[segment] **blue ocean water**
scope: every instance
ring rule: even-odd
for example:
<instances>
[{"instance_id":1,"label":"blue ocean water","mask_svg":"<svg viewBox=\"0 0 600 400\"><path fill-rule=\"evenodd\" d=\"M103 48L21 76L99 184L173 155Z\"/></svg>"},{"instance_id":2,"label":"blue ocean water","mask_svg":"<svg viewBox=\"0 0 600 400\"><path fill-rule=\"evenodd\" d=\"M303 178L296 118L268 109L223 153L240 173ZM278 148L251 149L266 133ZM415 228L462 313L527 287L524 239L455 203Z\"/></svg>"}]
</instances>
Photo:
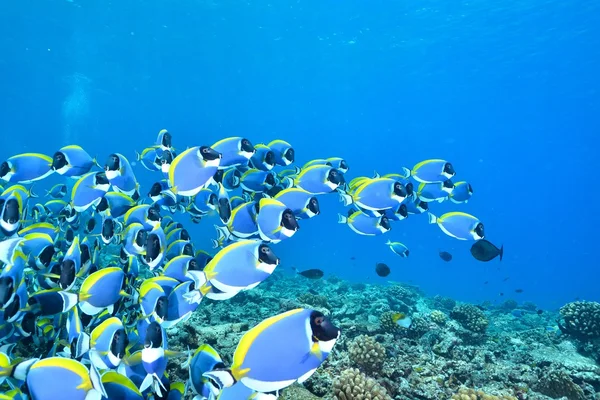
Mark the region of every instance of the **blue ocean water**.
<instances>
[{"instance_id":1,"label":"blue ocean water","mask_svg":"<svg viewBox=\"0 0 600 400\"><path fill-rule=\"evenodd\" d=\"M171 130L177 148L213 143L224 137L242 135L257 144L281 137L295 146L300 164L315 158L342 156L350 163L349 177L394 172L428 158L444 158L454 163L458 178L470 181L476 193L467 205L442 204L434 209L437 214L453 210L470 212L484 221L489 239L505 246L505 259L484 264L473 260L469 252L470 243L450 239L420 215L395 224L391 232L375 239L359 236L337 222L337 212L345 212L335 195L322 199L322 216L303 223L295 238L276 246L284 267L317 268L357 282L405 281L421 286L424 290L468 301L501 301L510 297L554 308L576 298L599 300L597 259L598 189L595 184L600 111L599 92L600 5L591 1L417 1L304 1L282 2L246 1L26 1L4 1L0 15L0 125L3 131L0 158L28 151L50 154L65 144L79 144L100 160L117 151L134 160L134 152L150 145L161 127ZM213 222L206 219L193 234L197 248L209 249ZM383 245L387 239L402 241L412 250L409 259L400 259ZM381 279L374 273L374 263L383 261L393 269L390 276ZM150 185L154 178L139 168L135 170L142 185ZM447 264L438 257L438 249L451 252L455 259Z\"/></svg>"}]
</instances>

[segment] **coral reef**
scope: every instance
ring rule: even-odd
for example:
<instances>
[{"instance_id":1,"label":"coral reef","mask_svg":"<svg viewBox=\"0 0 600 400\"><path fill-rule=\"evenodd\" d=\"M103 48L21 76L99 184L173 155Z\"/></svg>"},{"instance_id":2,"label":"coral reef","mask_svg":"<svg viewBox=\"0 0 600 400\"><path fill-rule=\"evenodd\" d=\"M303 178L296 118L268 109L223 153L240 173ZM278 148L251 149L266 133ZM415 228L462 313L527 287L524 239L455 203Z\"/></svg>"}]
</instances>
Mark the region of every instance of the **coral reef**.
<instances>
[{"instance_id":1,"label":"coral reef","mask_svg":"<svg viewBox=\"0 0 600 400\"><path fill-rule=\"evenodd\" d=\"M357 369L347 369L341 372L339 377L334 380L333 385L333 394L335 399L342 400L391 400L385 389L378 384L374 379L368 377Z\"/></svg>"},{"instance_id":2,"label":"coral reef","mask_svg":"<svg viewBox=\"0 0 600 400\"><path fill-rule=\"evenodd\" d=\"M348 351L350 360L364 371L375 372L380 370L385 359L386 353L385 348L372 337L364 335L361 335L356 338L353 341L348 347Z\"/></svg>"},{"instance_id":3,"label":"coral reef","mask_svg":"<svg viewBox=\"0 0 600 400\"><path fill-rule=\"evenodd\" d=\"M354 284L335 277L314 281L276 271L269 279L253 290L241 293L227 301L202 300L203 304L187 322L169 331L169 347L176 351L196 348L200 343L208 343L218 350L226 364L230 364L232 355L243 333L266 317L301 306L315 307L328 314L342 330L342 335L328 359L305 383L282 390L281 399L324 399L440 400L459 399L505 399L532 400L569 399L600 399L600 368L595 360L600 360L599 341L577 331L560 331L556 321L565 326L573 315L577 315L576 327L585 326L585 332L589 332L593 306L576 306L577 314L571 313L572 306L566 306L559 312L544 311L540 315L534 305L512 302L508 304L459 305L452 299L440 296L428 297L413 286L397 284L387 287L365 284ZM395 312L404 312L414 321L409 329L398 328L391 318ZM173 380L181 380L188 375L180 366L180 359L169 363L169 373Z\"/></svg>"},{"instance_id":4,"label":"coral reef","mask_svg":"<svg viewBox=\"0 0 600 400\"><path fill-rule=\"evenodd\" d=\"M559 324L560 329L565 333L576 337L579 339L595 339L600 338L600 303L592 302L578 301L569 303L564 306L560 309L561 320Z\"/></svg>"},{"instance_id":5,"label":"coral reef","mask_svg":"<svg viewBox=\"0 0 600 400\"><path fill-rule=\"evenodd\" d=\"M471 304L462 304L454 307L450 314L451 318L459 322L464 328L476 333L485 333L488 326L489 322L482 310Z\"/></svg>"}]
</instances>

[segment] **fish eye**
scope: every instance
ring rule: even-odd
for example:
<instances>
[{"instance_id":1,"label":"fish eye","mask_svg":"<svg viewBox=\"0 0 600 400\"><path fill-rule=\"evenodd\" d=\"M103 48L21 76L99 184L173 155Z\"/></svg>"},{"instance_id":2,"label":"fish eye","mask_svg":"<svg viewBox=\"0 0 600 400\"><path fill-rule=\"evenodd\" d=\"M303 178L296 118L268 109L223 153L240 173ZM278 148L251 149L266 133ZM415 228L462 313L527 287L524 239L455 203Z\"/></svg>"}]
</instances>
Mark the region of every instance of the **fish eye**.
<instances>
[{"instance_id":1,"label":"fish eye","mask_svg":"<svg viewBox=\"0 0 600 400\"><path fill-rule=\"evenodd\" d=\"M204 148L200 150L202 151L201 152L205 154L209 152L208 148Z\"/></svg>"},{"instance_id":2,"label":"fish eye","mask_svg":"<svg viewBox=\"0 0 600 400\"><path fill-rule=\"evenodd\" d=\"M324 322L325 318L322 316L318 316L319 317L316 317L314 322L316 323L314 324L320 325Z\"/></svg>"}]
</instances>

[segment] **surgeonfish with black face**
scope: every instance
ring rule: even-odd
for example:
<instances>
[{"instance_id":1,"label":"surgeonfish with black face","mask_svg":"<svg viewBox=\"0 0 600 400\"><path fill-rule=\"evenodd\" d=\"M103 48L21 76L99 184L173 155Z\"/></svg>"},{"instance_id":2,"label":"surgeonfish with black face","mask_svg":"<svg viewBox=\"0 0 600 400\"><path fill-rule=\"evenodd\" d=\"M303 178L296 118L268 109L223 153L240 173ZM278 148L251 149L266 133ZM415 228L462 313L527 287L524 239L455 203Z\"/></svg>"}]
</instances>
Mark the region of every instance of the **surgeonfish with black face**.
<instances>
[{"instance_id":1,"label":"surgeonfish with black face","mask_svg":"<svg viewBox=\"0 0 600 400\"><path fill-rule=\"evenodd\" d=\"M429 159L416 164L411 171L411 177L415 180L421 183L440 183L450 179L455 175L455 171L453 165L445 160L439 159Z\"/></svg>"},{"instance_id":2,"label":"surgeonfish with black face","mask_svg":"<svg viewBox=\"0 0 600 400\"><path fill-rule=\"evenodd\" d=\"M482 222L477 218L469 214L461 212L450 212L438 217L429 212L429 224L437 224L442 231L449 236L453 237L460 240L479 240L485 238L484 226Z\"/></svg>"},{"instance_id":3,"label":"surgeonfish with black face","mask_svg":"<svg viewBox=\"0 0 600 400\"><path fill-rule=\"evenodd\" d=\"M171 164L168 177L170 186L173 193L183 196L193 196L198 193L201 189L211 183L212 179L219 167L220 166L222 154L212 148L205 146L190 148L178 155Z\"/></svg>"},{"instance_id":4,"label":"surgeonfish with black face","mask_svg":"<svg viewBox=\"0 0 600 400\"><path fill-rule=\"evenodd\" d=\"M302 170L294 180L295 185L314 195L330 193L337 189L340 185L344 183L344 178L342 173L333 167L326 165L314 165Z\"/></svg>"},{"instance_id":5,"label":"surgeonfish with black face","mask_svg":"<svg viewBox=\"0 0 600 400\"><path fill-rule=\"evenodd\" d=\"M279 139L275 139L266 145L273 151L275 157L275 161L277 165L282 166L287 166L291 164L295 161L295 151L292 146L287 142Z\"/></svg>"},{"instance_id":6,"label":"surgeonfish with black face","mask_svg":"<svg viewBox=\"0 0 600 400\"><path fill-rule=\"evenodd\" d=\"M341 214L338 214L338 223L347 224L352 230L358 234L368 236L376 236L387 232L392 228L388 218L386 216L376 217L368 215L360 211L356 211L347 217Z\"/></svg>"},{"instance_id":7,"label":"surgeonfish with black face","mask_svg":"<svg viewBox=\"0 0 600 400\"><path fill-rule=\"evenodd\" d=\"M109 156L104 168L106 176L115 191L121 192L131 197L133 197L139 186L132 168L127 158L121 154L117 153L114 153Z\"/></svg>"},{"instance_id":8,"label":"surgeonfish with black face","mask_svg":"<svg viewBox=\"0 0 600 400\"><path fill-rule=\"evenodd\" d=\"M71 194L71 205L76 212L81 213L85 211L90 207L97 206L108 191L110 187L110 183L105 173L103 172L90 172L77 180L72 189Z\"/></svg>"},{"instance_id":9,"label":"surgeonfish with black face","mask_svg":"<svg viewBox=\"0 0 600 400\"><path fill-rule=\"evenodd\" d=\"M241 176L240 185L245 191L253 193L261 193L266 191L273 187L276 183L276 176L274 172L270 171L264 171L256 169L250 169Z\"/></svg>"},{"instance_id":10,"label":"surgeonfish with black face","mask_svg":"<svg viewBox=\"0 0 600 400\"><path fill-rule=\"evenodd\" d=\"M255 146L255 154L251 157L250 162L251 167L257 169L264 171L268 171L272 170L276 162L275 153L267 146L263 144L259 144Z\"/></svg>"},{"instance_id":11,"label":"surgeonfish with black face","mask_svg":"<svg viewBox=\"0 0 600 400\"><path fill-rule=\"evenodd\" d=\"M454 188L452 192L449 197L452 202L457 203L467 203L473 195L473 191L472 187L468 182L464 181L454 183Z\"/></svg>"},{"instance_id":12,"label":"surgeonfish with black face","mask_svg":"<svg viewBox=\"0 0 600 400\"><path fill-rule=\"evenodd\" d=\"M353 191L349 193L341 193L341 199L346 207L353 203L362 209L373 211L384 210L396 207L406 199L408 195L406 189L403 184L392 179L386 178L379 178L375 179L369 179L359 186Z\"/></svg>"},{"instance_id":13,"label":"surgeonfish with black face","mask_svg":"<svg viewBox=\"0 0 600 400\"><path fill-rule=\"evenodd\" d=\"M96 160L91 157L82 147L75 145L69 145L60 149L53 155L51 168L59 174L65 176L73 178L78 178L90 172L93 167L97 165Z\"/></svg>"},{"instance_id":14,"label":"surgeonfish with black face","mask_svg":"<svg viewBox=\"0 0 600 400\"><path fill-rule=\"evenodd\" d=\"M314 195L300 188L290 188L282 190L273 198L284 204L287 208L291 209L295 216L300 219L308 219L320 214L320 208L318 200Z\"/></svg>"},{"instance_id":15,"label":"surgeonfish with black face","mask_svg":"<svg viewBox=\"0 0 600 400\"><path fill-rule=\"evenodd\" d=\"M225 169L236 166L246 166L251 157L255 154L255 149L251 142L248 139L240 137L231 137L220 140L211 147L216 151L222 154L222 158L218 169Z\"/></svg>"},{"instance_id":16,"label":"surgeonfish with black face","mask_svg":"<svg viewBox=\"0 0 600 400\"><path fill-rule=\"evenodd\" d=\"M205 276L210 285L205 284L200 290L204 295L209 292L210 286L214 287L223 292L232 293L236 293L242 290L248 290L255 287L270 276L279 263L279 259L273 252L270 247L258 240L242 240L229 245L220 250L204 269Z\"/></svg>"},{"instance_id":17,"label":"surgeonfish with black face","mask_svg":"<svg viewBox=\"0 0 600 400\"><path fill-rule=\"evenodd\" d=\"M248 331L241 339L235 351L231 368L222 370L215 369L202 375L213 381L216 387L221 388L233 386L238 381L248 387L263 394L281 390L297 382L301 383L307 380L321 365L329 355L341 333L339 328L332 324L321 312L309 309L296 309L268 318Z\"/></svg>"},{"instance_id":18,"label":"surgeonfish with black face","mask_svg":"<svg viewBox=\"0 0 600 400\"><path fill-rule=\"evenodd\" d=\"M0 180L4 180L13 183L29 183L44 179L53 173L52 166L52 158L43 154L35 153L25 153L10 157L5 161L0 164Z\"/></svg>"},{"instance_id":19,"label":"surgeonfish with black face","mask_svg":"<svg viewBox=\"0 0 600 400\"><path fill-rule=\"evenodd\" d=\"M129 296L124 290L126 280L125 273L121 267L105 267L87 276L83 282L79 290L79 307L86 315L95 315L107 308L112 315L114 305L124 296Z\"/></svg>"},{"instance_id":20,"label":"surgeonfish with black face","mask_svg":"<svg viewBox=\"0 0 600 400\"><path fill-rule=\"evenodd\" d=\"M129 341L126 330L121 320L116 317L111 317L105 320L92 330L90 340L90 349L89 354L90 362L97 368L102 370L118 368L126 353L126 349L129 343Z\"/></svg>"},{"instance_id":21,"label":"surgeonfish with black face","mask_svg":"<svg viewBox=\"0 0 600 400\"><path fill-rule=\"evenodd\" d=\"M449 198L453 192L454 188L454 184L451 180L447 180L441 183L420 183L417 192L418 199L424 202L437 202L441 203Z\"/></svg>"},{"instance_id":22,"label":"surgeonfish with black face","mask_svg":"<svg viewBox=\"0 0 600 400\"><path fill-rule=\"evenodd\" d=\"M158 267L163 263L165 257L166 247L166 237L161 227L159 225L147 234L146 248L146 253L144 259L144 261L151 271L152 271Z\"/></svg>"},{"instance_id":23,"label":"surgeonfish with black face","mask_svg":"<svg viewBox=\"0 0 600 400\"><path fill-rule=\"evenodd\" d=\"M267 198L260 199L259 208L256 220L257 225L260 236L263 241L277 243L285 239L292 237L298 230L299 226L292 210L288 208L285 204L275 199Z\"/></svg>"}]
</instances>

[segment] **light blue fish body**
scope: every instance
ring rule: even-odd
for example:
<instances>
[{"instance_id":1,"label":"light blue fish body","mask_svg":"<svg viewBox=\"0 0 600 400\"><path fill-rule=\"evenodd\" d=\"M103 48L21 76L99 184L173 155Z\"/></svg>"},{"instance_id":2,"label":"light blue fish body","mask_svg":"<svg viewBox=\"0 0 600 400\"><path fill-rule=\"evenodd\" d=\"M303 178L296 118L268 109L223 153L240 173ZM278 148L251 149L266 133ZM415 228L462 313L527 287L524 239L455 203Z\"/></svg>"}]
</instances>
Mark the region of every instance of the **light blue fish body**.
<instances>
[{"instance_id":1,"label":"light blue fish body","mask_svg":"<svg viewBox=\"0 0 600 400\"><path fill-rule=\"evenodd\" d=\"M391 229L389 222L386 216L378 217L372 217L360 211L357 211L348 217L338 214L338 222L341 223L346 224L357 234L368 236L377 236L387 232Z\"/></svg>"},{"instance_id":2,"label":"light blue fish body","mask_svg":"<svg viewBox=\"0 0 600 400\"><path fill-rule=\"evenodd\" d=\"M374 211L390 209L396 207L407 198L407 194L405 186L393 179L387 178L368 179L354 191L350 194L342 194L342 198L346 206L353 203L362 209Z\"/></svg>"},{"instance_id":3,"label":"light blue fish body","mask_svg":"<svg viewBox=\"0 0 600 400\"><path fill-rule=\"evenodd\" d=\"M168 295L168 307L166 320L165 327L172 327L178 323L187 321L192 314L198 307L202 298L202 296L198 290L194 289L194 281L188 281L180 284Z\"/></svg>"},{"instance_id":4,"label":"light blue fish body","mask_svg":"<svg viewBox=\"0 0 600 400\"><path fill-rule=\"evenodd\" d=\"M22 225L21 221L23 218L24 200L18 192L11 192L5 199L1 207L0 218L0 228L5 237L10 237L19 231Z\"/></svg>"},{"instance_id":5,"label":"light blue fish body","mask_svg":"<svg viewBox=\"0 0 600 400\"><path fill-rule=\"evenodd\" d=\"M136 240L141 231L146 231L145 227L140 223L136 222L128 225L123 234L124 237L123 248L126 253L131 256L138 256L144 254L146 242L139 244Z\"/></svg>"},{"instance_id":6,"label":"light blue fish body","mask_svg":"<svg viewBox=\"0 0 600 400\"><path fill-rule=\"evenodd\" d=\"M163 275L178 280L176 281L182 282L190 280L186 275L188 271L190 263L195 262L195 257L187 255L180 255L169 260L164 267L163 271Z\"/></svg>"},{"instance_id":7,"label":"light blue fish body","mask_svg":"<svg viewBox=\"0 0 600 400\"><path fill-rule=\"evenodd\" d=\"M301 188L314 195L330 193L338 188L342 182L341 175L339 172L332 167L327 165L313 165L301 171L299 175L295 178L294 182L297 187ZM332 181L331 176L332 172L337 172L341 176L338 179Z\"/></svg>"},{"instance_id":8,"label":"light blue fish body","mask_svg":"<svg viewBox=\"0 0 600 400\"><path fill-rule=\"evenodd\" d=\"M276 162L275 154L267 145L259 144L255 146L256 153L251 157L250 162L253 168L258 169L264 171L268 171L272 170Z\"/></svg>"},{"instance_id":9,"label":"light blue fish body","mask_svg":"<svg viewBox=\"0 0 600 400\"><path fill-rule=\"evenodd\" d=\"M105 193L104 197L108 203L108 208L110 215L114 218L118 218L126 214L127 210L128 211L136 205L136 202L129 196L120 192L113 191Z\"/></svg>"},{"instance_id":10,"label":"light blue fish body","mask_svg":"<svg viewBox=\"0 0 600 400\"><path fill-rule=\"evenodd\" d=\"M409 214L421 214L427 211L428 211L429 207L427 203L427 202L422 201L417 198L418 199L411 199L405 203L407 210Z\"/></svg>"},{"instance_id":11,"label":"light blue fish body","mask_svg":"<svg viewBox=\"0 0 600 400\"><path fill-rule=\"evenodd\" d=\"M449 180L442 183L421 183L417 190L417 195L420 200L426 202L442 202L448 199L453 191L454 187L453 183Z\"/></svg>"},{"instance_id":12,"label":"light blue fish body","mask_svg":"<svg viewBox=\"0 0 600 400\"><path fill-rule=\"evenodd\" d=\"M454 184L454 189L450 195L450 200L455 203L467 203L472 196L473 192L472 186L466 181L461 181Z\"/></svg>"},{"instance_id":13,"label":"light blue fish body","mask_svg":"<svg viewBox=\"0 0 600 400\"><path fill-rule=\"evenodd\" d=\"M149 218L152 206L147 204L142 204L131 208L125 213L123 221L126 226L134 223L138 223L142 224L145 230L151 230L160 226L160 218L154 220Z\"/></svg>"},{"instance_id":14,"label":"light blue fish body","mask_svg":"<svg viewBox=\"0 0 600 400\"><path fill-rule=\"evenodd\" d=\"M262 240L277 243L293 236L297 231L297 227L295 217L293 221L295 229L289 229L285 227L284 220L285 217L284 212L289 209L285 204L275 199L267 198L260 199L259 210L256 221L260 236Z\"/></svg>"},{"instance_id":15,"label":"light blue fish body","mask_svg":"<svg viewBox=\"0 0 600 400\"><path fill-rule=\"evenodd\" d=\"M119 332L123 333L125 330L123 323L118 317L109 317L93 329L90 336L90 360L93 365L102 370L109 369L115 369L120 365L122 360L119 355L114 353L112 348L115 336Z\"/></svg>"},{"instance_id":16,"label":"light blue fish body","mask_svg":"<svg viewBox=\"0 0 600 400\"><path fill-rule=\"evenodd\" d=\"M107 396L101 398L108 400L116 399L123 400L143 400L144 398L132 380L125 376L115 371L109 371L102 374L102 383L106 391Z\"/></svg>"},{"instance_id":17,"label":"light blue fish body","mask_svg":"<svg viewBox=\"0 0 600 400\"><path fill-rule=\"evenodd\" d=\"M207 214L215 210L216 208L218 198L216 194L211 190L207 188L202 188L194 197L191 206L195 209L202 214Z\"/></svg>"},{"instance_id":18,"label":"light blue fish body","mask_svg":"<svg viewBox=\"0 0 600 400\"><path fill-rule=\"evenodd\" d=\"M340 157L331 157L326 159L327 162L334 168L338 170L342 173L344 174L348 172L349 168L349 166L346 160Z\"/></svg>"},{"instance_id":19,"label":"light blue fish body","mask_svg":"<svg viewBox=\"0 0 600 400\"><path fill-rule=\"evenodd\" d=\"M238 238L248 238L258 236L258 227L256 221L257 215L256 210L257 206L255 202L248 202L240 205L233 209L231 217L226 227L228 232Z\"/></svg>"},{"instance_id":20,"label":"light blue fish body","mask_svg":"<svg viewBox=\"0 0 600 400\"><path fill-rule=\"evenodd\" d=\"M254 147L250 144L245 150L244 147L243 142L248 140L241 137L231 137L220 140L211 147L222 154L222 159L218 169L226 169L230 167L241 166L247 165L249 160L255 152Z\"/></svg>"},{"instance_id":21,"label":"light blue fish body","mask_svg":"<svg viewBox=\"0 0 600 400\"><path fill-rule=\"evenodd\" d=\"M173 161L170 167L169 174L169 183L174 193L183 196L192 196L196 194L203 188L210 184L221 163L221 158L212 159L207 161L203 158L202 152L203 148L199 147L192 147L178 155Z\"/></svg>"},{"instance_id":22,"label":"light blue fish body","mask_svg":"<svg viewBox=\"0 0 600 400\"><path fill-rule=\"evenodd\" d=\"M132 197L138 188L138 183L132 168L127 158L121 154L115 152L115 154L119 159L119 163L120 167L118 171L106 170L105 172L108 179L114 190L125 194Z\"/></svg>"},{"instance_id":23,"label":"light blue fish body","mask_svg":"<svg viewBox=\"0 0 600 400\"><path fill-rule=\"evenodd\" d=\"M24 239L22 251L27 257L27 264L32 268L39 270L46 268L40 257L44 251L50 251L54 255L54 251L50 250L54 247L54 241L50 235L43 233L30 233L24 236Z\"/></svg>"},{"instance_id":24,"label":"light blue fish body","mask_svg":"<svg viewBox=\"0 0 600 400\"><path fill-rule=\"evenodd\" d=\"M227 191L232 191L236 189L240 186L241 181L242 173L238 168L232 168L227 170L223 174L222 181L221 181L223 185Z\"/></svg>"},{"instance_id":25,"label":"light blue fish body","mask_svg":"<svg viewBox=\"0 0 600 400\"><path fill-rule=\"evenodd\" d=\"M300 188L289 188L283 190L277 194L274 198L284 204L287 208L291 209L295 216L301 219L306 219L311 218L320 213L319 203L316 197L310 193Z\"/></svg>"},{"instance_id":26,"label":"light blue fish body","mask_svg":"<svg viewBox=\"0 0 600 400\"><path fill-rule=\"evenodd\" d=\"M108 307L110 312L115 303L122 297L125 278L125 272L119 267L106 267L87 276L83 282L79 290L79 305L82 311L89 315L96 315Z\"/></svg>"},{"instance_id":27,"label":"light blue fish body","mask_svg":"<svg viewBox=\"0 0 600 400\"><path fill-rule=\"evenodd\" d=\"M77 180L72 189L71 196L71 203L74 209L79 213L86 211L90 207L97 206L110 187L110 184L105 181L103 172L90 172ZM54 213L48 202L44 205Z\"/></svg>"},{"instance_id":28,"label":"light blue fish body","mask_svg":"<svg viewBox=\"0 0 600 400\"><path fill-rule=\"evenodd\" d=\"M401 257L405 258L408 257L410 252L408 248L403 244L399 242L393 242L389 240L386 243L387 246L389 246L390 250Z\"/></svg>"},{"instance_id":29,"label":"light blue fish body","mask_svg":"<svg viewBox=\"0 0 600 400\"><path fill-rule=\"evenodd\" d=\"M205 398L210 398L211 394L215 398L218 393L218 389L214 387L208 379L203 376L204 373L211 371L217 367L222 366L223 362L216 350L207 344L202 344L196 351L188 362L189 385L195 395L199 395ZM243 397L239 397L240 400L245 398Z\"/></svg>"},{"instance_id":30,"label":"light blue fish body","mask_svg":"<svg viewBox=\"0 0 600 400\"><path fill-rule=\"evenodd\" d=\"M485 238L483 225L478 218L466 213L458 212L450 212L438 217L435 216L429 212L429 224L437 224L442 231L449 236L453 237L460 240L477 240Z\"/></svg>"},{"instance_id":31,"label":"light blue fish body","mask_svg":"<svg viewBox=\"0 0 600 400\"><path fill-rule=\"evenodd\" d=\"M276 182L274 173L270 171L264 171L256 169L250 169L241 176L240 186L246 191L254 193L261 193L269 189L274 186Z\"/></svg>"},{"instance_id":32,"label":"light blue fish body","mask_svg":"<svg viewBox=\"0 0 600 400\"><path fill-rule=\"evenodd\" d=\"M136 158L141 163L143 167L150 171L154 172L161 171L160 157L157 152L157 148L162 150L160 146L153 146L143 150L141 153L136 153Z\"/></svg>"},{"instance_id":33,"label":"light blue fish body","mask_svg":"<svg viewBox=\"0 0 600 400\"><path fill-rule=\"evenodd\" d=\"M25 153L10 157L0 165L0 179L12 183L29 183L43 179L55 172L51 169L52 163L52 158L42 154L36 153Z\"/></svg>"},{"instance_id":34,"label":"light blue fish body","mask_svg":"<svg viewBox=\"0 0 600 400\"><path fill-rule=\"evenodd\" d=\"M57 199L63 198L66 195L67 191L67 186L64 184L57 184L50 188L47 192L47 196Z\"/></svg>"},{"instance_id":35,"label":"light blue fish body","mask_svg":"<svg viewBox=\"0 0 600 400\"><path fill-rule=\"evenodd\" d=\"M440 183L452 178L455 174L453 166L445 160L437 159L429 159L416 164L411 171L411 177L418 182L423 183Z\"/></svg>"},{"instance_id":36,"label":"light blue fish body","mask_svg":"<svg viewBox=\"0 0 600 400\"><path fill-rule=\"evenodd\" d=\"M218 252L205 268L204 271L208 283L222 292L234 293L239 291L253 288L270 276L279 263L279 259L275 257L271 250L259 240L242 240L229 245ZM270 252L270 257L266 258L260 253L263 246ZM208 285L204 285L202 290L204 295L208 290Z\"/></svg>"},{"instance_id":37,"label":"light blue fish body","mask_svg":"<svg viewBox=\"0 0 600 400\"><path fill-rule=\"evenodd\" d=\"M68 203L63 200L55 199L57 200L51 200L45 203L44 207L48 212L50 216L50 217L54 217L58 216L61 211L65 209L68 205Z\"/></svg>"},{"instance_id":38,"label":"light blue fish body","mask_svg":"<svg viewBox=\"0 0 600 400\"><path fill-rule=\"evenodd\" d=\"M194 255L193 244L188 240L176 240L168 246L165 255L165 259L169 260L182 255Z\"/></svg>"},{"instance_id":39,"label":"light blue fish body","mask_svg":"<svg viewBox=\"0 0 600 400\"><path fill-rule=\"evenodd\" d=\"M292 146L287 142L282 140L276 139L266 145L273 151L275 158L276 164L282 166L287 166L295 161L295 152Z\"/></svg>"},{"instance_id":40,"label":"light blue fish body","mask_svg":"<svg viewBox=\"0 0 600 400\"><path fill-rule=\"evenodd\" d=\"M29 391L33 399L38 400L54 400L58 399L81 400L85 400L87 396L94 392L100 395L105 392L99 381L99 376L91 377L90 372L84 365L75 360L58 357L51 357L42 359L34 363L29 370L26 380Z\"/></svg>"},{"instance_id":41,"label":"light blue fish body","mask_svg":"<svg viewBox=\"0 0 600 400\"><path fill-rule=\"evenodd\" d=\"M65 166L56 169L56 172L61 175L73 178L78 178L90 172L92 168L96 165L96 161L81 147L76 145L69 145L58 150L64 157L66 162Z\"/></svg>"}]
</instances>

